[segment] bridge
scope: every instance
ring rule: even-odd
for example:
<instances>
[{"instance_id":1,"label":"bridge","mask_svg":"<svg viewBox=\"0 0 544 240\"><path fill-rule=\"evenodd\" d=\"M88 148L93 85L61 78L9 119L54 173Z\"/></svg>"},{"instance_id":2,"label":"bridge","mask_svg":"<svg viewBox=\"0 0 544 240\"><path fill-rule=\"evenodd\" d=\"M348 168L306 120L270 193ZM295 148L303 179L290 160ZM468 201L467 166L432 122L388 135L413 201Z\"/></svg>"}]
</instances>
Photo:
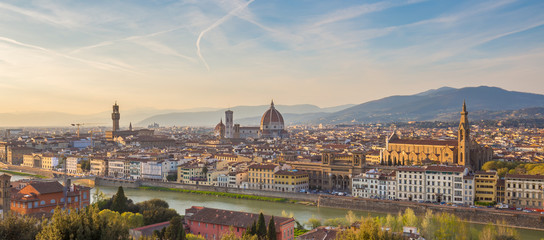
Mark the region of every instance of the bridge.
<instances>
[{"instance_id":1,"label":"bridge","mask_svg":"<svg viewBox=\"0 0 544 240\"><path fill-rule=\"evenodd\" d=\"M91 176L85 175L87 176L82 176L67 174L66 176L68 180L69 180L73 183L76 183L89 186L94 186L97 177L95 176ZM59 181L63 181L65 176L63 173L53 173L53 178Z\"/></svg>"}]
</instances>

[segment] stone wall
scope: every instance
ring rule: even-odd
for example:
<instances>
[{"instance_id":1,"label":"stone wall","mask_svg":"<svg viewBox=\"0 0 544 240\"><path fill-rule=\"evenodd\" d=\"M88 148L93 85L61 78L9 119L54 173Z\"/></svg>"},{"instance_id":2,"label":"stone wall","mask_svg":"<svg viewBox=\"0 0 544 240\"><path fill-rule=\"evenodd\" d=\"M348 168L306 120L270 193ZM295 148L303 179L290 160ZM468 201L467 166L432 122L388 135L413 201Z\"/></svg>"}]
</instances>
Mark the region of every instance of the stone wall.
<instances>
[{"instance_id":1,"label":"stone wall","mask_svg":"<svg viewBox=\"0 0 544 240\"><path fill-rule=\"evenodd\" d=\"M417 215L423 215L427 210L431 210L436 213L447 212L455 215L466 221L485 224L491 222L504 221L508 225L524 228L544 230L544 215L533 213L525 213L518 211L509 211L481 208L475 208L455 207L439 205L410 202L368 199L343 197L320 196L318 200L318 206L356 210L396 214L403 211L407 208L412 208Z\"/></svg>"},{"instance_id":2,"label":"stone wall","mask_svg":"<svg viewBox=\"0 0 544 240\"><path fill-rule=\"evenodd\" d=\"M207 191L222 192L240 194L259 196L266 197L285 198L302 201L306 201L317 202L318 196L314 194L292 193L281 192L271 191L267 191L247 189L242 189L221 187L217 187L204 185L192 185L176 183L166 182L142 181L140 186L143 186L173 188L190 190Z\"/></svg>"},{"instance_id":3,"label":"stone wall","mask_svg":"<svg viewBox=\"0 0 544 240\"><path fill-rule=\"evenodd\" d=\"M140 186L140 182L138 181L123 180L117 179L108 178L96 177L95 182L95 186L104 186L117 187L121 186L124 188L137 188Z\"/></svg>"}]
</instances>

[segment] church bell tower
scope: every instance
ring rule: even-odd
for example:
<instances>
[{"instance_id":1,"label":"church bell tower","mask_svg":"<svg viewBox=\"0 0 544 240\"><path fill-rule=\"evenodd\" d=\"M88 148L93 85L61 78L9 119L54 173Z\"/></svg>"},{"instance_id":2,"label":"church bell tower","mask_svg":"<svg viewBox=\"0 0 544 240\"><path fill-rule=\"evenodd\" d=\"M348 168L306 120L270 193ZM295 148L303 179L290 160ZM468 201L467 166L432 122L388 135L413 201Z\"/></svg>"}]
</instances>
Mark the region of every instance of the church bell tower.
<instances>
[{"instance_id":1,"label":"church bell tower","mask_svg":"<svg viewBox=\"0 0 544 240\"><path fill-rule=\"evenodd\" d=\"M458 164L465 166L471 166L470 159L470 131L469 127L468 116L467 118L468 113L466 110L466 105L464 101L462 109L458 132Z\"/></svg>"},{"instance_id":2,"label":"church bell tower","mask_svg":"<svg viewBox=\"0 0 544 240\"><path fill-rule=\"evenodd\" d=\"M113 106L112 121L113 119L113 127L112 131L114 132L119 130L119 122L120 118L119 105L118 107L117 102L115 102L115 104Z\"/></svg>"}]
</instances>

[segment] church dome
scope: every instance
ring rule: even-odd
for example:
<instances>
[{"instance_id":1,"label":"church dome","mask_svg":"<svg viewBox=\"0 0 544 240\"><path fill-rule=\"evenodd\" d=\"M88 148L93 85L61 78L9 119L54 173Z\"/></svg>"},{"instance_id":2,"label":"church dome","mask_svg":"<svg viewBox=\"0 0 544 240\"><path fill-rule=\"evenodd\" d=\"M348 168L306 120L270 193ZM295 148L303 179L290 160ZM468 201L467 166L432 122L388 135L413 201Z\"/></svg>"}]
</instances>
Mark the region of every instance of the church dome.
<instances>
[{"instance_id":1,"label":"church dome","mask_svg":"<svg viewBox=\"0 0 544 240\"><path fill-rule=\"evenodd\" d=\"M222 118L220 122L220 123L217 124L214 130L215 135L220 137L223 138L225 133L225 126L222 122Z\"/></svg>"},{"instance_id":2,"label":"church dome","mask_svg":"<svg viewBox=\"0 0 544 240\"><path fill-rule=\"evenodd\" d=\"M267 129L266 125L267 126L277 126L278 128L280 125L282 130L283 128L284 122L283 118L281 114L278 110L275 109L273 101L272 100L270 108L264 113L261 119L261 129Z\"/></svg>"},{"instance_id":3,"label":"church dome","mask_svg":"<svg viewBox=\"0 0 544 240\"><path fill-rule=\"evenodd\" d=\"M222 123L222 118L220 122L220 123L217 124L215 128L215 131L220 131L225 129L225 125Z\"/></svg>"}]
</instances>

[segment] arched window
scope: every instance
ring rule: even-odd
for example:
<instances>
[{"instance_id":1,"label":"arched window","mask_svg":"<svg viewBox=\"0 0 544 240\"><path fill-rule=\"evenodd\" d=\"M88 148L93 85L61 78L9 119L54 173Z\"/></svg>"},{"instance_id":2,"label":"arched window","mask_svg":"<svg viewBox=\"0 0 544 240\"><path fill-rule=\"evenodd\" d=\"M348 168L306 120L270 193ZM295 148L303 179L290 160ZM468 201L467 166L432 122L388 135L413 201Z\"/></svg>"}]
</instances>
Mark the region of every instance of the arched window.
<instances>
[{"instance_id":1,"label":"arched window","mask_svg":"<svg viewBox=\"0 0 544 240\"><path fill-rule=\"evenodd\" d=\"M51 199L50 203L53 204L57 203L56 202L55 199Z\"/></svg>"},{"instance_id":2,"label":"arched window","mask_svg":"<svg viewBox=\"0 0 544 240\"><path fill-rule=\"evenodd\" d=\"M40 203L40 205L45 205L45 201L43 199Z\"/></svg>"}]
</instances>

